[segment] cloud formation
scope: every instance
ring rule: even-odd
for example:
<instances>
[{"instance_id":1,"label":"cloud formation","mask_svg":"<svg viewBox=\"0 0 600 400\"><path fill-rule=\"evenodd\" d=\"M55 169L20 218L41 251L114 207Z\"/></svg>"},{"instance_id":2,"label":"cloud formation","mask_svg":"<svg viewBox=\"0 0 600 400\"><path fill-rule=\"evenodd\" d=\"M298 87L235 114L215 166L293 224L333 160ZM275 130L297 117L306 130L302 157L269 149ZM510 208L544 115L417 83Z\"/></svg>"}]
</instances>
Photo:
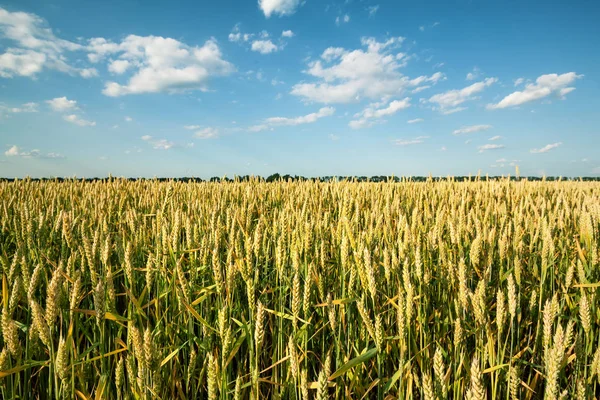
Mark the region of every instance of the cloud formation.
<instances>
[{"instance_id":1,"label":"cloud formation","mask_svg":"<svg viewBox=\"0 0 600 400\"><path fill-rule=\"evenodd\" d=\"M557 143L548 144L545 146L541 148L535 149L531 149L530 152L534 154L545 153L556 148L557 148L562 145L562 142L555 142Z\"/></svg>"},{"instance_id":2,"label":"cloud formation","mask_svg":"<svg viewBox=\"0 0 600 400\"><path fill-rule=\"evenodd\" d=\"M312 123L316 122L318 119L330 116L335 113L335 108L331 107L324 107L315 112L302 116L290 118L286 117L272 117L265 119L263 123L258 125L252 126L248 130L252 132L257 132L279 126L293 126Z\"/></svg>"},{"instance_id":3,"label":"cloud formation","mask_svg":"<svg viewBox=\"0 0 600 400\"><path fill-rule=\"evenodd\" d=\"M301 3L300 0L259 0L258 3L259 7L262 11L267 19L272 15L284 16L293 14Z\"/></svg>"},{"instance_id":4,"label":"cloud formation","mask_svg":"<svg viewBox=\"0 0 600 400\"><path fill-rule=\"evenodd\" d=\"M465 102L474 99L476 94L481 92L486 88L497 82L497 78L486 78L484 81L477 82L462 89L456 89L433 95L429 100L430 103L437 104L436 108L439 108L440 112L447 114L449 114L467 109L459 106Z\"/></svg>"},{"instance_id":5,"label":"cloud formation","mask_svg":"<svg viewBox=\"0 0 600 400\"><path fill-rule=\"evenodd\" d=\"M72 115L67 115L62 118L66 121L77 125L83 127L95 126L97 122L83 119L78 116L74 114L70 114Z\"/></svg>"},{"instance_id":6,"label":"cloud formation","mask_svg":"<svg viewBox=\"0 0 600 400\"><path fill-rule=\"evenodd\" d=\"M415 145L423 143L425 139L429 138L429 136L419 136L413 139L396 139L391 142L395 145L404 147L405 146Z\"/></svg>"},{"instance_id":7,"label":"cloud formation","mask_svg":"<svg viewBox=\"0 0 600 400\"><path fill-rule=\"evenodd\" d=\"M453 131L453 135L457 135L474 133L487 130L492 128L492 125L487 125L481 124L479 125L465 126L460 128Z\"/></svg>"},{"instance_id":8,"label":"cloud formation","mask_svg":"<svg viewBox=\"0 0 600 400\"><path fill-rule=\"evenodd\" d=\"M365 108L362 112L355 115L355 117L360 119L350 121L349 126L354 129L358 129L370 126L373 119L378 119L395 114L396 112L407 108L411 106L409 97L403 98L405 99L392 101L385 107L381 107L388 102L380 103L374 103Z\"/></svg>"},{"instance_id":9,"label":"cloud formation","mask_svg":"<svg viewBox=\"0 0 600 400\"><path fill-rule=\"evenodd\" d=\"M70 100L65 96L62 97L58 97L50 100L46 100L46 102L50 107L54 111L61 112L78 109L76 100Z\"/></svg>"},{"instance_id":10,"label":"cloud formation","mask_svg":"<svg viewBox=\"0 0 600 400\"><path fill-rule=\"evenodd\" d=\"M329 47L321 54L320 58L309 62L308 67L304 72L312 78L316 78L318 82L294 84L291 94L298 96L305 100L327 104L355 102L365 98L380 100L386 96L392 96L400 94L408 88L414 87L427 83L434 84L446 78L443 73L437 72L430 76L422 76L412 79L404 76L399 69L407 64L407 57L405 53L397 51L405 39L401 37L392 37L383 42L378 42L375 38L363 37L361 41L363 48L354 50L337 47Z\"/></svg>"},{"instance_id":11,"label":"cloud formation","mask_svg":"<svg viewBox=\"0 0 600 400\"><path fill-rule=\"evenodd\" d=\"M103 38L94 38L89 41L90 55L92 60L98 61L107 55L118 56L119 59L110 63L109 70L115 74L123 73L128 70L134 70L133 76L124 84L111 81L106 83L103 93L108 96L115 97L132 94L167 92L171 93L198 90L206 91L209 78L216 76L227 76L235 70L234 66L222 58L222 54L217 43L214 39L207 40L203 46L191 46L174 39L157 36L145 36L129 35L119 43L110 42Z\"/></svg>"},{"instance_id":12,"label":"cloud formation","mask_svg":"<svg viewBox=\"0 0 600 400\"><path fill-rule=\"evenodd\" d=\"M86 47L80 44L58 38L53 32L45 20L34 14L23 12L10 12L0 6L0 37L15 44L7 48L5 52L0 54L0 78L11 78L15 76L20 76L34 78L45 69L54 70L72 75L78 75L85 78L97 76L97 71L93 68L80 68L70 65L64 54L71 52L85 51Z\"/></svg>"},{"instance_id":13,"label":"cloud formation","mask_svg":"<svg viewBox=\"0 0 600 400\"><path fill-rule=\"evenodd\" d=\"M489 150L496 150L500 149L505 148L505 146L500 144L486 144L478 147L479 153L482 153Z\"/></svg>"},{"instance_id":14,"label":"cloud formation","mask_svg":"<svg viewBox=\"0 0 600 400\"><path fill-rule=\"evenodd\" d=\"M518 106L525 103L533 101L555 94L562 98L576 88L569 86L584 75L579 75L574 72L569 72L560 75L556 74L550 74L542 75L536 79L536 83L530 83L526 85L524 90L520 91L516 91L506 96L499 102L495 104L488 104L487 109L500 109ZM522 83L521 78L515 81L515 86Z\"/></svg>"},{"instance_id":15,"label":"cloud formation","mask_svg":"<svg viewBox=\"0 0 600 400\"><path fill-rule=\"evenodd\" d=\"M35 158L42 158L59 159L66 158L62 155L57 153L52 152L44 154L40 152L37 148L30 151L22 151L18 146L14 145L4 152L5 156L10 157Z\"/></svg>"}]
</instances>

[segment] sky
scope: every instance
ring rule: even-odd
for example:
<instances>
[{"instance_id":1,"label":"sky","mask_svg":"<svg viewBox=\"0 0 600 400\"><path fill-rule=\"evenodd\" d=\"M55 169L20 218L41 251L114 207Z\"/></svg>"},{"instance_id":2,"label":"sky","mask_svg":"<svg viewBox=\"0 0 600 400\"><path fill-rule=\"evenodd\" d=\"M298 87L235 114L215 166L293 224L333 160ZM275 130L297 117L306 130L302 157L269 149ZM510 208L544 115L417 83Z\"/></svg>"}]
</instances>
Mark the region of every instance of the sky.
<instances>
[{"instance_id":1,"label":"sky","mask_svg":"<svg viewBox=\"0 0 600 400\"><path fill-rule=\"evenodd\" d=\"M134 177L199 177L284 174L311 176L386 175L405 176L514 175L518 165L521 175L552 176L600 176L600 10L600 1L388 0L288 0L152 1L0 0L0 177L104 177L108 175Z\"/></svg>"}]
</instances>

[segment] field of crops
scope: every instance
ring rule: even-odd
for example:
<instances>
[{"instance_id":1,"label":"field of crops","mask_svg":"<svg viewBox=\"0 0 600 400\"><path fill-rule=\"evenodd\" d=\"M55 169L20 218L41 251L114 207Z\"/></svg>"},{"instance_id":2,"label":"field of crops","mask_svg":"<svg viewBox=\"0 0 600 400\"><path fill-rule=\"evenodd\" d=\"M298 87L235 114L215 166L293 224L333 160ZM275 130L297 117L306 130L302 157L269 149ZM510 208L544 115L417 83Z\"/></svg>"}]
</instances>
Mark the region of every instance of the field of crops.
<instances>
[{"instance_id":1,"label":"field of crops","mask_svg":"<svg viewBox=\"0 0 600 400\"><path fill-rule=\"evenodd\" d=\"M112 180L94 183L17 181L0 183L0 258L2 275L0 381L0 398L217 399L277 398L288 399L526 399L593 398L600 394L600 310L597 291L600 286L600 183L511 181L364 183L265 182L195 183Z\"/></svg>"}]
</instances>

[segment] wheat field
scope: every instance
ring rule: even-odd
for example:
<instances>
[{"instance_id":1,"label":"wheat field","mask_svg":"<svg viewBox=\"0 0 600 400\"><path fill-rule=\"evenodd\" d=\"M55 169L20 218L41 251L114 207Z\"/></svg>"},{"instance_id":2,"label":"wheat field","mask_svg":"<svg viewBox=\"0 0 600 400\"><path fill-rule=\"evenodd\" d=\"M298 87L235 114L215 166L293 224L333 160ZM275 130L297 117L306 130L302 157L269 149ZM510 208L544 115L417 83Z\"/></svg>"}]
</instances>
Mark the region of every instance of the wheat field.
<instances>
[{"instance_id":1,"label":"wheat field","mask_svg":"<svg viewBox=\"0 0 600 400\"><path fill-rule=\"evenodd\" d=\"M334 182L267 182L194 183L110 179L96 182L0 181L0 261L2 270L0 393L3 399L68 398L93 399L327 399L591 399L600 395L600 319L597 290L600 285L600 184L576 181L544 182L497 180L380 183Z\"/></svg>"}]
</instances>

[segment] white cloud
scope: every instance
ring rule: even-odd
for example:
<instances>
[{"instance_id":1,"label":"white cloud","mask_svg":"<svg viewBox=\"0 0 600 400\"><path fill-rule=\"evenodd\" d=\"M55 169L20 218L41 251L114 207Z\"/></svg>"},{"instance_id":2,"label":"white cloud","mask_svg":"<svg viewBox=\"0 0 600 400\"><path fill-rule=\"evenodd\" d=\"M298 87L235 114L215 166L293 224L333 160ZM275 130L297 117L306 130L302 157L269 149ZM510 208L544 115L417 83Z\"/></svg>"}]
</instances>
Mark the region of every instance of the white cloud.
<instances>
[{"instance_id":1,"label":"white cloud","mask_svg":"<svg viewBox=\"0 0 600 400\"><path fill-rule=\"evenodd\" d=\"M290 38L294 36L295 36L294 32L290 30L284 30L281 35L283 37Z\"/></svg>"},{"instance_id":2,"label":"white cloud","mask_svg":"<svg viewBox=\"0 0 600 400\"><path fill-rule=\"evenodd\" d=\"M130 35L118 44L109 42L102 38L91 39L88 46L94 58L99 59L108 54L119 55L120 60L128 60L127 69L132 69L136 71L126 84L122 84L115 82L107 82L103 91L105 95L113 97L131 94L166 92L173 93L194 90L207 90L206 83L211 76L223 76L232 73L235 69L232 64L224 60L218 45L214 39L207 40L202 47L187 45L175 39L156 36L144 36ZM122 71L125 64L117 64L113 61L109 66L115 74Z\"/></svg>"},{"instance_id":3,"label":"white cloud","mask_svg":"<svg viewBox=\"0 0 600 400\"><path fill-rule=\"evenodd\" d=\"M549 144L541 148L537 149L532 149L531 148L530 153L538 154L539 153L545 153L562 145L562 142L559 142L555 143Z\"/></svg>"},{"instance_id":4,"label":"white cloud","mask_svg":"<svg viewBox=\"0 0 600 400\"><path fill-rule=\"evenodd\" d=\"M7 156L17 156L21 153L20 152L17 146L15 145L5 152L6 157Z\"/></svg>"},{"instance_id":5,"label":"white cloud","mask_svg":"<svg viewBox=\"0 0 600 400\"><path fill-rule=\"evenodd\" d=\"M114 74L120 75L126 72L129 68L133 66L133 64L128 60L114 60L109 64L108 68L109 72L113 73Z\"/></svg>"},{"instance_id":6,"label":"white cloud","mask_svg":"<svg viewBox=\"0 0 600 400\"><path fill-rule=\"evenodd\" d=\"M9 12L0 6L0 37L15 43L15 46L7 47L5 53L0 54L0 77L9 78L20 76L35 78L37 74L45 69L54 70L73 75L79 75L85 78L96 76L98 72L94 69L78 68L69 64L65 54L69 52L82 51L86 48L79 44L56 37L46 21L34 14L23 12Z\"/></svg>"},{"instance_id":7,"label":"white cloud","mask_svg":"<svg viewBox=\"0 0 600 400\"><path fill-rule=\"evenodd\" d=\"M497 81L497 78L488 78L484 80L473 84L462 89L456 89L434 95L429 99L429 102L436 103L439 107L441 112L452 111L456 110L461 111L458 106L466 101L474 99L474 95L482 91Z\"/></svg>"},{"instance_id":8,"label":"white cloud","mask_svg":"<svg viewBox=\"0 0 600 400\"><path fill-rule=\"evenodd\" d=\"M155 139L151 136L149 135L145 135L141 137L142 140L150 144L154 149L159 150L169 150L170 148L174 147L174 143L165 139Z\"/></svg>"},{"instance_id":9,"label":"white cloud","mask_svg":"<svg viewBox=\"0 0 600 400\"><path fill-rule=\"evenodd\" d=\"M17 113L33 113L38 112L38 104L34 102L23 103L20 107L8 107L0 103L0 118L2 113L2 112L19 114Z\"/></svg>"},{"instance_id":10,"label":"white cloud","mask_svg":"<svg viewBox=\"0 0 600 400\"><path fill-rule=\"evenodd\" d=\"M428 85L423 85L425 86L420 86L412 90L411 93L416 94L422 91L430 88L432 86Z\"/></svg>"},{"instance_id":11,"label":"white cloud","mask_svg":"<svg viewBox=\"0 0 600 400\"><path fill-rule=\"evenodd\" d=\"M259 7L267 18L274 14L281 16L290 15L294 13L301 2L300 0L259 0L258 3Z\"/></svg>"},{"instance_id":12,"label":"white cloud","mask_svg":"<svg viewBox=\"0 0 600 400\"><path fill-rule=\"evenodd\" d=\"M270 40L255 40L257 41L253 41L251 47L252 51L258 52L262 54L267 54L278 51L279 47L276 45Z\"/></svg>"},{"instance_id":13,"label":"white cloud","mask_svg":"<svg viewBox=\"0 0 600 400\"><path fill-rule=\"evenodd\" d=\"M500 144L486 144L478 147L479 153L482 153L489 150L496 150L500 149L505 148L505 146Z\"/></svg>"},{"instance_id":14,"label":"white cloud","mask_svg":"<svg viewBox=\"0 0 600 400\"><path fill-rule=\"evenodd\" d=\"M124 119L126 122L132 122L133 120L133 118L129 116L125 116Z\"/></svg>"},{"instance_id":15,"label":"white cloud","mask_svg":"<svg viewBox=\"0 0 600 400\"><path fill-rule=\"evenodd\" d=\"M65 96L62 97L58 97L47 101L46 102L50 107L53 111L60 112L68 111L73 110L78 110L77 103L75 100L70 100Z\"/></svg>"},{"instance_id":16,"label":"white cloud","mask_svg":"<svg viewBox=\"0 0 600 400\"><path fill-rule=\"evenodd\" d=\"M17 145L12 145L4 154L8 157L12 157L35 158L46 158L59 159L66 158L62 155L57 153L52 152L44 154L41 153L38 149L34 149L30 151L21 151Z\"/></svg>"},{"instance_id":17,"label":"white cloud","mask_svg":"<svg viewBox=\"0 0 600 400\"><path fill-rule=\"evenodd\" d=\"M422 33L425 29L425 26L419 26L419 29Z\"/></svg>"},{"instance_id":18,"label":"white cloud","mask_svg":"<svg viewBox=\"0 0 600 400\"><path fill-rule=\"evenodd\" d=\"M421 118L416 118L418 119L412 119L407 121L408 125L409 124L419 123L425 121Z\"/></svg>"},{"instance_id":19,"label":"white cloud","mask_svg":"<svg viewBox=\"0 0 600 400\"><path fill-rule=\"evenodd\" d=\"M330 140L335 141L339 140L341 138L338 136L333 134L329 134L328 137Z\"/></svg>"},{"instance_id":20,"label":"white cloud","mask_svg":"<svg viewBox=\"0 0 600 400\"><path fill-rule=\"evenodd\" d=\"M98 75L98 71L94 68L86 68L79 70L80 77L87 78L97 77Z\"/></svg>"},{"instance_id":21,"label":"white cloud","mask_svg":"<svg viewBox=\"0 0 600 400\"><path fill-rule=\"evenodd\" d=\"M344 14L346 15L336 17L335 22L338 26L342 23L347 23L350 21L350 17L348 14Z\"/></svg>"},{"instance_id":22,"label":"white cloud","mask_svg":"<svg viewBox=\"0 0 600 400\"><path fill-rule=\"evenodd\" d=\"M198 130L194 133L194 137L202 139L206 139L217 138L219 135L219 130L216 128L212 127L208 127L203 129Z\"/></svg>"},{"instance_id":23,"label":"white cloud","mask_svg":"<svg viewBox=\"0 0 600 400\"><path fill-rule=\"evenodd\" d=\"M427 136L420 136L413 139L398 139L392 140L392 144L399 146L406 146L419 144L423 143L425 139L430 138Z\"/></svg>"},{"instance_id":24,"label":"white cloud","mask_svg":"<svg viewBox=\"0 0 600 400\"><path fill-rule=\"evenodd\" d=\"M184 129L189 130L197 130L201 128L201 126L199 125L188 125L184 126Z\"/></svg>"},{"instance_id":25,"label":"white cloud","mask_svg":"<svg viewBox=\"0 0 600 400\"><path fill-rule=\"evenodd\" d=\"M378 5L373 5L375 6L370 6L367 8L369 15L369 17L373 17L377 12L378 11L380 6Z\"/></svg>"},{"instance_id":26,"label":"white cloud","mask_svg":"<svg viewBox=\"0 0 600 400\"><path fill-rule=\"evenodd\" d=\"M482 125L478 125L466 126L462 127L453 131L453 135L458 135L465 134L474 133L487 130L493 127L490 125L486 125L480 124Z\"/></svg>"},{"instance_id":27,"label":"white cloud","mask_svg":"<svg viewBox=\"0 0 600 400\"><path fill-rule=\"evenodd\" d=\"M477 79L480 76L481 72L479 68L478 67L474 67L472 71L467 74L466 79L467 80L469 81Z\"/></svg>"},{"instance_id":28,"label":"white cloud","mask_svg":"<svg viewBox=\"0 0 600 400\"><path fill-rule=\"evenodd\" d=\"M366 49L351 50L331 47L325 50L319 59L308 63L308 69L303 72L319 80L315 83L299 83L293 86L291 93L306 100L329 104L334 103L346 103L358 101L364 97L379 100L386 96L392 96L400 94L407 89L428 83L434 84L446 78L443 73L437 72L431 76L422 76L412 79L401 74L399 69L406 64L405 54L395 51L404 41L404 37L393 37L383 42L379 42L373 38L362 37L361 43Z\"/></svg>"},{"instance_id":29,"label":"white cloud","mask_svg":"<svg viewBox=\"0 0 600 400\"><path fill-rule=\"evenodd\" d=\"M514 81L514 85L515 87L520 85L524 83L525 81L525 79L523 78L519 78Z\"/></svg>"},{"instance_id":30,"label":"white cloud","mask_svg":"<svg viewBox=\"0 0 600 400\"><path fill-rule=\"evenodd\" d=\"M560 75L554 74L550 74L542 75L536 79L536 83L530 83L526 85L524 90L514 92L506 96L498 104L488 104L487 109L500 109L517 106L525 103L546 97L554 93L562 97L576 88L567 86L575 82L575 80L583 77L583 75L578 75L574 72L569 72Z\"/></svg>"},{"instance_id":31,"label":"white cloud","mask_svg":"<svg viewBox=\"0 0 600 400\"><path fill-rule=\"evenodd\" d=\"M263 123L248 128L249 131L254 132L258 132L278 126L294 126L304 124L313 123L321 118L330 116L335 113L335 108L331 107L324 107L315 112L302 116L290 118L286 117L273 117L265 119Z\"/></svg>"},{"instance_id":32,"label":"white cloud","mask_svg":"<svg viewBox=\"0 0 600 400\"><path fill-rule=\"evenodd\" d=\"M91 126L95 126L96 122L83 119L74 114L70 114L72 115L67 115L63 117L64 120L77 125L84 127Z\"/></svg>"},{"instance_id":33,"label":"white cloud","mask_svg":"<svg viewBox=\"0 0 600 400\"><path fill-rule=\"evenodd\" d=\"M410 102L410 98L407 97L401 100L395 100L391 102L384 108L379 108L381 105L377 103L370 105L354 117L360 117L359 119L350 121L349 126L354 129L359 129L365 127L370 126L370 119L378 119L387 116L392 115L398 111L405 109L411 106Z\"/></svg>"},{"instance_id":34,"label":"white cloud","mask_svg":"<svg viewBox=\"0 0 600 400\"><path fill-rule=\"evenodd\" d=\"M490 136L489 141L495 141L499 140L503 138L502 136L497 135L495 136L491 137Z\"/></svg>"},{"instance_id":35,"label":"white cloud","mask_svg":"<svg viewBox=\"0 0 600 400\"><path fill-rule=\"evenodd\" d=\"M228 40L232 42L248 42L254 35L255 34L242 33L240 29L240 25L239 23L234 26L231 33L228 36Z\"/></svg>"},{"instance_id":36,"label":"white cloud","mask_svg":"<svg viewBox=\"0 0 600 400\"><path fill-rule=\"evenodd\" d=\"M441 110L442 114L447 115L448 115L462 111L466 110L468 108L466 107L457 107L455 108L447 109L443 109Z\"/></svg>"}]
</instances>

